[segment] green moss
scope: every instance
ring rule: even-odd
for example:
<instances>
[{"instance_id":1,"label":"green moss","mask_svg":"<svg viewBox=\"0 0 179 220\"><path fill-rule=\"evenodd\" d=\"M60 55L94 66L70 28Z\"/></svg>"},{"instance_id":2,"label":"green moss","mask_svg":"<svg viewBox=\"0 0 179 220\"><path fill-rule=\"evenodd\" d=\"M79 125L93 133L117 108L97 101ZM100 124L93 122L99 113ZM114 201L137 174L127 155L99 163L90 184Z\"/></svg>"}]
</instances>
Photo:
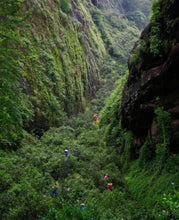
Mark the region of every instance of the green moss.
<instances>
[{"instance_id":1,"label":"green moss","mask_svg":"<svg viewBox=\"0 0 179 220\"><path fill-rule=\"evenodd\" d=\"M157 1L153 1L152 7L152 11L153 13L151 17L152 26L151 29L151 35L149 39L150 45L150 49L151 51L154 55L155 56L159 55L160 49L162 42L160 38L161 34L161 21L162 15L160 7L161 7L161 0Z\"/></svg>"},{"instance_id":2,"label":"green moss","mask_svg":"<svg viewBox=\"0 0 179 220\"><path fill-rule=\"evenodd\" d=\"M0 37L0 49L1 53L0 58L0 88L0 104L1 108L0 115L0 143L1 147L17 148L21 141L23 137L23 127L27 125L33 114L33 110L28 98L28 96L22 93L22 89L19 85L21 81L21 86L26 83L25 75L28 73L23 70L23 66L24 60L28 58L23 53L24 45L21 41L19 29L23 27L26 31L26 22L25 15L21 15L21 12L23 5L21 0L13 2L13 1L0 2L0 13L3 18L0 22L0 28L1 32ZM19 48L22 48L21 52Z\"/></svg>"},{"instance_id":3,"label":"green moss","mask_svg":"<svg viewBox=\"0 0 179 220\"><path fill-rule=\"evenodd\" d=\"M129 67L135 66L139 63L140 59L140 57L136 54L131 54L129 60Z\"/></svg>"},{"instance_id":4,"label":"green moss","mask_svg":"<svg viewBox=\"0 0 179 220\"><path fill-rule=\"evenodd\" d=\"M69 0L60 0L60 5L63 12L67 13L71 11L70 3Z\"/></svg>"},{"instance_id":5,"label":"green moss","mask_svg":"<svg viewBox=\"0 0 179 220\"><path fill-rule=\"evenodd\" d=\"M41 6L38 3L33 5L32 2L28 2L29 7L33 7L32 15L29 19L29 25L33 24L31 28L25 32L21 31L21 35L23 40L25 51L28 57L24 62L24 71L25 69L27 79L32 95L37 97L37 101L33 102L35 109L36 120L39 127L42 126L42 120L45 124L44 129L46 129L52 125L57 126L59 122L63 123L64 117L62 113L64 110L69 115L76 114L80 111L84 110L86 104L91 98L99 87L100 73L100 68L102 57L105 53L105 49L99 33L94 25L90 25L91 20L91 16L85 8L82 3L77 2L75 5L82 17L86 17L85 25L83 27L84 41L79 41L79 35L78 28L74 22L73 18L67 14L66 7L68 8L69 4L68 1L58 2L50 2L46 1ZM95 51L96 47L98 49L97 54ZM84 51L84 47L87 52L86 54Z\"/></svg>"}]
</instances>

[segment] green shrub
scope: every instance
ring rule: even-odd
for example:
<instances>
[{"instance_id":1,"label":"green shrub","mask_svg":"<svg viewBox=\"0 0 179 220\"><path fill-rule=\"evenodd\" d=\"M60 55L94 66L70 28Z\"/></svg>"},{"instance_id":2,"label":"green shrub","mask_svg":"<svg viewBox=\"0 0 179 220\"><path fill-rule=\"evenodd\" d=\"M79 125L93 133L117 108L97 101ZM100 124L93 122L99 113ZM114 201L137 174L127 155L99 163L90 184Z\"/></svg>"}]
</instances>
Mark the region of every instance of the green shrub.
<instances>
[{"instance_id":1,"label":"green shrub","mask_svg":"<svg viewBox=\"0 0 179 220\"><path fill-rule=\"evenodd\" d=\"M60 0L60 5L63 12L68 13L71 11L71 6L70 8L69 0Z\"/></svg>"},{"instance_id":2,"label":"green shrub","mask_svg":"<svg viewBox=\"0 0 179 220\"><path fill-rule=\"evenodd\" d=\"M179 217L179 192L175 190L175 188L174 187L173 192L169 193L164 193L162 197L158 203L157 204L154 210L154 215L156 219L174 219L178 219ZM175 183L174 182L170 183L175 187Z\"/></svg>"},{"instance_id":3,"label":"green shrub","mask_svg":"<svg viewBox=\"0 0 179 220\"><path fill-rule=\"evenodd\" d=\"M97 26L100 26L102 22L102 14L100 10L96 9L91 9L90 12L92 16L92 18L94 22Z\"/></svg>"},{"instance_id":4,"label":"green shrub","mask_svg":"<svg viewBox=\"0 0 179 220\"><path fill-rule=\"evenodd\" d=\"M179 155L175 154L171 154L173 155L170 155L166 162L165 167L167 171L167 172L175 174L176 172L177 174L179 162Z\"/></svg>"},{"instance_id":5,"label":"green shrub","mask_svg":"<svg viewBox=\"0 0 179 220\"><path fill-rule=\"evenodd\" d=\"M161 137L161 142L165 147L169 145L170 141L170 129L171 117L170 113L167 112L163 110L164 109L160 107L156 109L155 108L155 113L157 116L157 121L160 129Z\"/></svg>"},{"instance_id":6,"label":"green shrub","mask_svg":"<svg viewBox=\"0 0 179 220\"><path fill-rule=\"evenodd\" d=\"M132 11L127 13L127 15L128 19L134 21L139 29L140 29L144 28L145 24L146 24L148 19L146 17L140 10L135 10L137 11Z\"/></svg>"},{"instance_id":7,"label":"green shrub","mask_svg":"<svg viewBox=\"0 0 179 220\"><path fill-rule=\"evenodd\" d=\"M60 19L61 21L64 26L66 26L68 24L69 20L68 19L68 15L65 13L61 11L60 10L60 15L59 13Z\"/></svg>"},{"instance_id":8,"label":"green shrub","mask_svg":"<svg viewBox=\"0 0 179 220\"><path fill-rule=\"evenodd\" d=\"M159 40L159 37L156 35L152 35L154 36L151 36L149 40L150 42L150 49L152 53L156 56L159 55L159 47L161 46L161 42L163 41Z\"/></svg>"},{"instance_id":9,"label":"green shrub","mask_svg":"<svg viewBox=\"0 0 179 220\"><path fill-rule=\"evenodd\" d=\"M146 164L150 161L151 161L155 154L155 150L153 146L149 144L149 143L148 139L143 145L140 150L139 157L139 166L141 167L145 167Z\"/></svg>"},{"instance_id":10,"label":"green shrub","mask_svg":"<svg viewBox=\"0 0 179 220\"><path fill-rule=\"evenodd\" d=\"M82 220L86 220L91 219L91 217L95 214L92 214L92 209L91 211L88 207L83 210L80 209L80 204L78 204L78 208L76 205L75 207L68 203L69 202L63 201L63 205L61 209L51 207L46 215L47 216L40 218L43 220L62 220L66 219Z\"/></svg>"},{"instance_id":11,"label":"green shrub","mask_svg":"<svg viewBox=\"0 0 179 220\"><path fill-rule=\"evenodd\" d=\"M130 69L132 66L136 66L140 60L139 55L135 54L131 54L129 60L129 65Z\"/></svg>"},{"instance_id":12,"label":"green shrub","mask_svg":"<svg viewBox=\"0 0 179 220\"><path fill-rule=\"evenodd\" d=\"M151 51L154 55L155 56L159 55L160 49L162 42L160 38L161 32L161 20L162 16L160 6L162 1L160 0L158 1L154 0L152 4L152 13L153 13L151 17L151 21L152 25L151 30L151 35L149 39L150 45L150 49Z\"/></svg>"},{"instance_id":13,"label":"green shrub","mask_svg":"<svg viewBox=\"0 0 179 220\"><path fill-rule=\"evenodd\" d=\"M129 165L129 161L131 160L133 155L131 153L132 143L133 137L133 133L130 131L126 131L128 132L123 133L124 141L124 153L123 151L124 157L122 163L126 165L125 166L128 166ZM124 167L126 168L128 167Z\"/></svg>"},{"instance_id":14,"label":"green shrub","mask_svg":"<svg viewBox=\"0 0 179 220\"><path fill-rule=\"evenodd\" d=\"M137 48L137 54L139 55L143 55L143 53L146 53L147 46L145 41L144 40L140 40Z\"/></svg>"},{"instance_id":15,"label":"green shrub","mask_svg":"<svg viewBox=\"0 0 179 220\"><path fill-rule=\"evenodd\" d=\"M114 16L110 16L112 17L109 17L110 24L114 27L118 28L119 31L122 31L127 28L127 26L124 22L119 19L119 17Z\"/></svg>"}]
</instances>

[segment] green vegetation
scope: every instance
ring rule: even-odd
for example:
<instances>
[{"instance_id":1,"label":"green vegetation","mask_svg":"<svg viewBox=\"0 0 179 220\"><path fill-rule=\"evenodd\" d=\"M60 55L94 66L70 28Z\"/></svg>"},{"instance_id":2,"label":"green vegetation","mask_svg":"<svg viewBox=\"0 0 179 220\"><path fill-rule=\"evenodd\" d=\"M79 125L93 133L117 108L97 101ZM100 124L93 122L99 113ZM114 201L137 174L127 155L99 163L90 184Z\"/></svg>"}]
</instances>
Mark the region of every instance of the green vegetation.
<instances>
[{"instance_id":1,"label":"green vegetation","mask_svg":"<svg viewBox=\"0 0 179 220\"><path fill-rule=\"evenodd\" d=\"M69 12L70 5L69 1L52 1L50 4L49 1L37 1L31 0L26 2L20 1L13 3L10 0L5 2L1 2L1 8L3 19L1 19L1 47L2 53L1 62L3 67L1 77L2 81L1 100L3 110L0 117L2 122L1 133L1 142L6 146L19 144L22 137L22 129L25 127L33 133L40 136L48 129L52 126L58 126L63 125L66 115L72 115L84 110L86 105L93 96L99 87L100 73L102 57L106 52L99 34L94 24L90 25L92 21L90 16L81 3L76 3L75 7L78 8L78 12L81 17L85 15L88 20L83 22L87 23L82 27L83 21L76 23L67 12ZM79 34L82 34L85 38L83 42L79 42ZM19 81L22 88L19 88ZM7 71L9 78L7 80ZM26 16L30 13L30 16Z\"/></svg>"},{"instance_id":2,"label":"green vegetation","mask_svg":"<svg viewBox=\"0 0 179 220\"><path fill-rule=\"evenodd\" d=\"M165 111L164 112L162 108L157 108L156 110L155 108L155 113L157 116L157 120L159 127L161 131L160 133L162 134L161 137L162 141L162 145L165 147L167 147L169 145L170 141L170 136L169 131L170 127L171 117L169 113Z\"/></svg>"},{"instance_id":3,"label":"green vegetation","mask_svg":"<svg viewBox=\"0 0 179 220\"><path fill-rule=\"evenodd\" d=\"M118 8L118 4L122 4L117 1L113 3L108 2L109 6L107 8L98 6L99 7L91 7L90 12L92 16L92 18L94 22L97 26L101 34L101 36L106 46L106 48L109 54L113 57L119 62L123 64L127 63L126 62L126 59L135 42L139 36L140 32L135 23L125 18L125 17ZM114 5L112 8L110 4ZM116 7L114 7L115 4Z\"/></svg>"},{"instance_id":4,"label":"green vegetation","mask_svg":"<svg viewBox=\"0 0 179 220\"><path fill-rule=\"evenodd\" d=\"M116 118L119 118L120 112L120 103L123 86L127 78L127 73L121 79L117 87L109 98L105 107L99 114L100 120L94 123L93 118L94 111L88 108L83 114L79 114L78 117L72 117L65 121L65 125L58 128L52 128L43 134L40 140L26 133L22 143L22 147L15 152L1 151L0 165L1 171L0 176L1 184L0 207L2 215L4 219L31 219L33 215L33 219L97 219L133 219L131 218L139 219L143 218L148 219L160 219L178 216L178 195L177 191L178 183L178 156L169 152L165 157L165 163L163 163L163 152L156 152L156 146L152 146L149 139L147 139L140 151L139 158L134 161L130 152L132 146L133 134L129 131L122 131L121 124ZM159 136L161 146L167 138L169 115L161 109L156 109L156 118L161 132ZM55 198L51 196L51 188L55 179L59 183L58 194ZM106 187L107 183L103 178L106 173L109 173L109 182L113 182L113 191L109 192ZM83 201L86 205L85 211L80 210L80 205ZM63 150L67 148L70 152L66 159ZM77 154L80 153L82 158L78 161ZM94 109L94 103L90 106Z\"/></svg>"},{"instance_id":5,"label":"green vegetation","mask_svg":"<svg viewBox=\"0 0 179 220\"><path fill-rule=\"evenodd\" d=\"M131 54L129 61L129 66L131 66L129 67L134 66L138 64L140 60L138 55L136 54Z\"/></svg>"},{"instance_id":6,"label":"green vegetation","mask_svg":"<svg viewBox=\"0 0 179 220\"><path fill-rule=\"evenodd\" d=\"M160 38L161 28L161 20L162 16L161 12L160 7L162 1L153 1L152 6L152 13L153 13L151 18L152 26L152 30L151 28L152 35L150 37L150 47L151 51L155 56L159 55L159 47L160 47L162 42Z\"/></svg>"},{"instance_id":7,"label":"green vegetation","mask_svg":"<svg viewBox=\"0 0 179 220\"><path fill-rule=\"evenodd\" d=\"M60 0L60 5L62 9L62 11L66 13L70 12L71 8L70 7L69 0Z\"/></svg>"},{"instance_id":8,"label":"green vegetation","mask_svg":"<svg viewBox=\"0 0 179 220\"><path fill-rule=\"evenodd\" d=\"M22 137L22 131L25 126L30 132L40 136L52 126L59 126L63 125L66 119L66 115L74 115L84 110L86 105L100 87L102 59L106 53L105 46L111 57L105 58L111 66L115 66L112 79L106 85L110 90L103 99L103 104L110 91L116 87L114 83L125 71L125 61L128 54L139 34L139 30L131 23L116 11L112 18L110 9L104 17L104 8L100 10L96 6L90 7L91 16L87 10L89 2L84 1L82 5L79 1L73 2L74 14L71 18L71 14L72 7L69 1L36 1L32 0L13 3L10 0L5 2L1 2L1 10L4 17L1 21L1 39L2 57L1 61L4 66L1 77L3 82L1 100L2 105L1 118L2 125L1 130L1 143L5 146L14 146L19 144ZM99 28L97 29L94 24L92 18ZM5 78L8 70L9 79ZM19 88L19 81L22 88ZM119 23L116 22L120 19Z\"/></svg>"},{"instance_id":9,"label":"green vegetation","mask_svg":"<svg viewBox=\"0 0 179 220\"><path fill-rule=\"evenodd\" d=\"M153 207L153 217L156 219L168 219L174 217L178 218L178 193L177 191L179 182L178 181L178 176L179 174L177 170L179 158L178 155L172 153L169 148L170 140L170 136L169 127L171 119L169 113L162 110L162 108L157 108L155 111L159 132L159 138L155 145L151 143L149 137L140 149L139 158L130 164L130 168L128 172L127 180L129 185L129 189L134 197L136 198L149 209Z\"/></svg>"},{"instance_id":10,"label":"green vegetation","mask_svg":"<svg viewBox=\"0 0 179 220\"><path fill-rule=\"evenodd\" d=\"M40 140L36 140L33 136L27 135L23 143L23 147L15 152L7 152L1 151L1 198L0 207L3 219L31 219L33 215L33 219L61 219L73 217L75 219L106 219L110 218L114 219L118 217L122 218L126 217L130 219L133 216L139 217L147 215L145 210L132 199L125 186L125 180L122 178L115 149L111 153L111 149L105 147L101 140L101 131L97 124L93 125L93 116L91 111L87 111L84 116L80 116L75 119L71 119L65 124L71 124L72 128L68 125L55 129L53 128L44 134ZM51 197L51 189L54 179L58 180L59 186L57 197ZM106 188L107 182L104 181L104 174L109 172L109 181L113 182L113 192L108 192ZM86 203L86 209L83 211L80 210L80 202ZM65 159L64 151L67 147L69 151L69 156ZM81 160L77 162L77 153L81 152ZM79 127L83 131L79 133ZM87 118L91 119L88 122ZM126 200L128 204L126 207Z\"/></svg>"},{"instance_id":11,"label":"green vegetation","mask_svg":"<svg viewBox=\"0 0 179 220\"><path fill-rule=\"evenodd\" d=\"M19 81L24 82L24 72L22 67L22 63L25 58L18 48L22 46L19 32L16 28L18 24L18 26L26 26L24 21L25 17L21 17L21 10L23 1L18 1L14 2L9 0L5 2L7 3L0 2L0 13L3 18L4 19L0 19L0 52L1 50L0 59L0 104L1 108L0 115L0 142L1 146L10 146L14 148L18 146L21 141L23 137L23 127L27 125L28 122L32 116L32 107L26 95L22 93L22 89L19 86Z\"/></svg>"},{"instance_id":12,"label":"green vegetation","mask_svg":"<svg viewBox=\"0 0 179 220\"><path fill-rule=\"evenodd\" d=\"M9 0L0 3L0 13L4 19L0 19L0 82L0 102L1 106L0 117L1 126L0 131L0 208L1 218L5 220L26 219L56 220L73 219L171 219L178 218L178 170L179 156L170 152L170 134L169 129L170 115L161 108L155 110L158 135L157 143L151 143L150 136L146 139L138 154L134 159L133 144L135 137L131 131L123 130L120 122L122 92L128 76L125 60L140 32L137 27L142 28L150 11L142 1L126 1L120 0L106 1L108 8L103 4L96 1L69 1L65 0L43 1L28 0L24 2L20 0L15 1ZM146 48L146 44L141 40L135 52L130 58L129 65L135 65L140 59ZM52 196L52 187L56 179L58 186L58 192L57 196ZM107 191L107 182L113 182L113 191ZM98 120L94 122L93 117L94 113L98 113ZM63 152L66 148L70 152L67 158ZM85 203L85 210L80 209L80 203ZM109 173L109 180L104 180L105 173ZM122 12L116 11L117 5ZM143 10L139 11L139 5ZM127 10L129 13L124 16Z\"/></svg>"},{"instance_id":13,"label":"green vegetation","mask_svg":"<svg viewBox=\"0 0 179 220\"><path fill-rule=\"evenodd\" d=\"M132 66L135 66L142 61L142 58L145 53L146 53L146 48L147 50L146 44L144 40L140 40L138 43L138 44L133 53L132 52L129 58L129 62L128 63L130 69Z\"/></svg>"}]
</instances>

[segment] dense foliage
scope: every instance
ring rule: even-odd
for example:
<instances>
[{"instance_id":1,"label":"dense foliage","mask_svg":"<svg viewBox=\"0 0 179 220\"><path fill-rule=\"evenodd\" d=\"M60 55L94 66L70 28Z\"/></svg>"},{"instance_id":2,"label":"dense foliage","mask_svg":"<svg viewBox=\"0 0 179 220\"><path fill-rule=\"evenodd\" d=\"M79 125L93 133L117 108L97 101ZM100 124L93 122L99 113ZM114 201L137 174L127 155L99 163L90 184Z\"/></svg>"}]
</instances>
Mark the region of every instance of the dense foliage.
<instances>
[{"instance_id":1,"label":"dense foliage","mask_svg":"<svg viewBox=\"0 0 179 220\"><path fill-rule=\"evenodd\" d=\"M1 101L3 110L1 114L2 128L2 135L1 139L4 144L13 145L22 138L16 134L21 134L24 127L30 132L40 136L51 126L57 126L62 125L65 119L65 115L77 114L79 111L83 111L87 102L94 96L95 92L99 87L100 73L102 57L105 53L105 49L97 29L94 24L88 25L92 21L90 16L82 5L78 1L73 7L78 7L77 16L85 16L88 21L79 20L71 16L72 10L71 5L69 1L43 1L39 0L21 1L14 2L10 1L0 1L1 18L1 64L2 68L1 83Z\"/></svg>"},{"instance_id":2,"label":"dense foliage","mask_svg":"<svg viewBox=\"0 0 179 220\"><path fill-rule=\"evenodd\" d=\"M2 108L0 119L2 124L0 134L2 146L17 146L20 142L24 128L34 134L40 136L52 126L59 126L63 125L66 119L66 115L73 115L84 110L86 105L96 92L99 87L105 85L109 88L109 92L103 95L103 104L110 91L116 87L114 83L120 75L124 75L127 56L135 41L139 35L139 31L135 24L123 18L125 13L115 8L109 3L108 8L100 7L104 4L94 5L88 1L71 1L44 1L38 0L20 1L14 2L9 0L0 2L0 9L2 18L0 22L1 28L1 90L1 104ZM104 65L109 65L107 70L102 69L102 60L106 52L105 47L112 57L106 56ZM101 73L115 75L109 81L105 79L101 81ZM110 66L115 68L112 73Z\"/></svg>"},{"instance_id":3,"label":"dense foliage","mask_svg":"<svg viewBox=\"0 0 179 220\"><path fill-rule=\"evenodd\" d=\"M155 109L155 121L157 125L158 133L156 143L152 143L148 136L144 142L143 146L134 153L133 144L135 137L133 133L122 128L120 119L122 91L128 77L128 73L125 61L134 41L138 37L139 31L146 23L150 12L143 0L138 1L120 0L106 1L106 6L102 1L34 0L25 1L23 10L23 1L0 1L0 43L1 54L0 59L0 102L1 106L0 117L0 142L1 146L0 155L0 215L2 220L29 219L54 220L75 219L115 219L175 219L179 218L178 186L179 174L178 170L179 156L171 152L169 147L171 137L169 126L171 119L170 114L160 108ZM58 195L52 195L52 189L55 180L58 184ZM137 65L138 57L134 56L129 59L129 65ZM141 41L137 53L142 53L146 47L145 43ZM112 191L107 190L107 182L113 182ZM119 15L114 6L119 6L122 11ZM68 149L69 155L65 158L64 149ZM93 115L98 113L98 119L94 122ZM85 209L81 211L81 203L85 203ZM15 146L16 150L10 150L6 147ZM109 178L104 180L105 173L109 173ZM87 102L95 95L95 98L86 106ZM30 24L29 30L26 24ZM25 17L30 13L30 17Z\"/></svg>"},{"instance_id":4,"label":"dense foliage","mask_svg":"<svg viewBox=\"0 0 179 220\"><path fill-rule=\"evenodd\" d=\"M160 109L156 110L156 119L161 130L160 142L157 143L157 148L151 145L148 139L141 149L138 160L132 161L130 155L131 146L133 135L129 132L122 132L120 123L116 119L119 109L119 104L120 95L117 101L116 90L120 93L122 85L124 84L126 76L124 76L119 85L111 96L101 114L100 124L105 126L99 126L99 119L94 123L93 116L93 111L86 109L85 113L67 120L64 126L57 128L52 128L43 135L40 140L28 134L26 134L22 144L24 146L15 152L1 151L0 165L1 171L0 176L1 180L0 190L1 188L0 207L2 215L2 219L103 219L166 219L178 216L178 195L177 191L178 183L178 155L172 154L167 147L166 141L168 121L169 119L168 115ZM59 185L57 196L52 196L52 187L56 179ZM107 191L107 182L113 182L113 191ZM85 203L85 211L80 209L80 203ZM104 175L109 172L109 179L104 181ZM69 153L68 157L65 157L64 150L68 149ZM166 151L161 150L164 143ZM77 157L80 152L81 158Z\"/></svg>"},{"instance_id":5,"label":"dense foliage","mask_svg":"<svg viewBox=\"0 0 179 220\"><path fill-rule=\"evenodd\" d=\"M120 217L127 218L145 216L145 210L132 199L125 186L125 182L121 175L119 160L116 154L116 149L107 149L101 139L101 131L98 127L98 123L93 124L93 119L92 112L88 111L82 116L68 121L66 126L50 130L44 134L40 141L37 140L31 136L27 135L22 148L13 153L1 151L1 200L0 207L3 219L69 219L73 217L75 219L103 219ZM103 179L106 172L109 172L109 181L113 182L113 192L108 192L106 188L107 182ZM55 198L51 196L51 188L55 179L59 184L58 194ZM83 201L86 205L86 210L80 211L80 205ZM69 154L66 159L64 151L67 147ZM81 153L81 159L78 161L77 153ZM126 207L126 200L129 205ZM68 124L71 124L71 128Z\"/></svg>"},{"instance_id":6,"label":"dense foliage","mask_svg":"<svg viewBox=\"0 0 179 220\"><path fill-rule=\"evenodd\" d=\"M0 1L0 13L1 17L0 22L0 79L0 104L1 108L0 115L0 142L1 146L9 146L14 147L19 144L23 136L23 126L26 126L32 115L32 109L29 101L27 96L23 94L21 89L19 87L19 82L24 80L24 72L22 67L22 63L25 58L18 48L22 45L19 31L15 29L18 26L23 26L26 24L24 23L25 15L21 17L22 0L14 1L9 0L5 2Z\"/></svg>"}]
</instances>

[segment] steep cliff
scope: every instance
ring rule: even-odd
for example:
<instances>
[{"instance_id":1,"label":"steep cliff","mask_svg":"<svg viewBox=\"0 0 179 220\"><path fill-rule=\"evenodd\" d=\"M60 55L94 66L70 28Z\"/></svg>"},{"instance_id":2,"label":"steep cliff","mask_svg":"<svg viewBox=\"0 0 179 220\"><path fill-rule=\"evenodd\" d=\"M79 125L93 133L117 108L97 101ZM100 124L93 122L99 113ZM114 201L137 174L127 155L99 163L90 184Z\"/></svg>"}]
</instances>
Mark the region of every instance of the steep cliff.
<instances>
[{"instance_id":1,"label":"steep cliff","mask_svg":"<svg viewBox=\"0 0 179 220\"><path fill-rule=\"evenodd\" d=\"M1 97L0 101L2 109L0 116L0 120L2 125L0 129L0 138L2 143L11 145L14 142L18 142L22 136L22 128L26 128L30 132L40 135L51 126L58 126L63 124L65 119L65 115L74 115L84 110L86 105L91 99L99 88L102 62L103 57L106 53L105 47L99 32L92 20L89 11L84 6L81 1L75 1L63 0L59 1L55 0L50 1L32 0L25 1L19 0L15 2L9 0L5 2L0 1L0 48L2 53L0 58L1 66L1 74L0 78L1 86Z\"/></svg>"},{"instance_id":2,"label":"steep cliff","mask_svg":"<svg viewBox=\"0 0 179 220\"><path fill-rule=\"evenodd\" d=\"M140 32L134 18L138 15L138 22L142 24L146 23L146 19L149 14L149 6L144 7L144 1L140 0L140 6L137 10L137 5L133 4L136 0L126 3L122 0L113 1L45 0L18 0L16 1L9 0L0 2L0 49L2 53L0 58L1 66L1 73L0 77L1 87L1 97L0 101L2 109L0 116L0 120L2 125L0 129L0 137L2 145L17 143L22 139L23 129L40 136L52 126L62 126L68 116L75 115L84 110L87 104L95 95L100 86L100 81L103 63L106 62L106 66L116 66L114 73L120 75L116 69L121 69L120 64L125 65L129 51L138 37ZM112 73L112 68L108 68L104 72ZM133 16L127 16L135 9ZM104 56L109 53L109 58ZM145 22L142 20L145 16ZM146 1L150 4L150 0Z\"/></svg>"},{"instance_id":3,"label":"steep cliff","mask_svg":"<svg viewBox=\"0 0 179 220\"><path fill-rule=\"evenodd\" d=\"M100 81L100 76L102 57L106 54L105 49L99 33L94 24L89 13L80 1L71 1L71 3L67 1L32 1L25 1L26 9L33 11L28 21L30 28L21 31L21 37L24 43L24 49L25 53L28 58L25 60L24 67L26 75L26 83L21 84L25 92L30 95L32 102L35 107L35 113L34 122L31 127L39 133L50 126L57 126L63 123L63 111L69 115L76 114L80 111L84 110L86 103L92 98L99 87Z\"/></svg>"},{"instance_id":4,"label":"steep cliff","mask_svg":"<svg viewBox=\"0 0 179 220\"><path fill-rule=\"evenodd\" d=\"M150 24L145 29L142 33L139 41L137 42L132 51L128 62L129 68L129 76L123 91L121 117L122 127L128 130L132 130L135 136L134 145L135 151L137 155L138 150L144 142L145 138L149 135L151 143L156 143L158 136L158 127L156 123L156 116L154 112L157 107L161 107L165 111L171 114L171 118L172 120L170 125L171 131L171 144L170 144L172 151L176 152L179 141L179 77L178 73L179 65L179 20L178 16L179 6L179 2L166 0L164 1L158 0L160 1L154 1L153 6L153 13Z\"/></svg>"}]
</instances>

